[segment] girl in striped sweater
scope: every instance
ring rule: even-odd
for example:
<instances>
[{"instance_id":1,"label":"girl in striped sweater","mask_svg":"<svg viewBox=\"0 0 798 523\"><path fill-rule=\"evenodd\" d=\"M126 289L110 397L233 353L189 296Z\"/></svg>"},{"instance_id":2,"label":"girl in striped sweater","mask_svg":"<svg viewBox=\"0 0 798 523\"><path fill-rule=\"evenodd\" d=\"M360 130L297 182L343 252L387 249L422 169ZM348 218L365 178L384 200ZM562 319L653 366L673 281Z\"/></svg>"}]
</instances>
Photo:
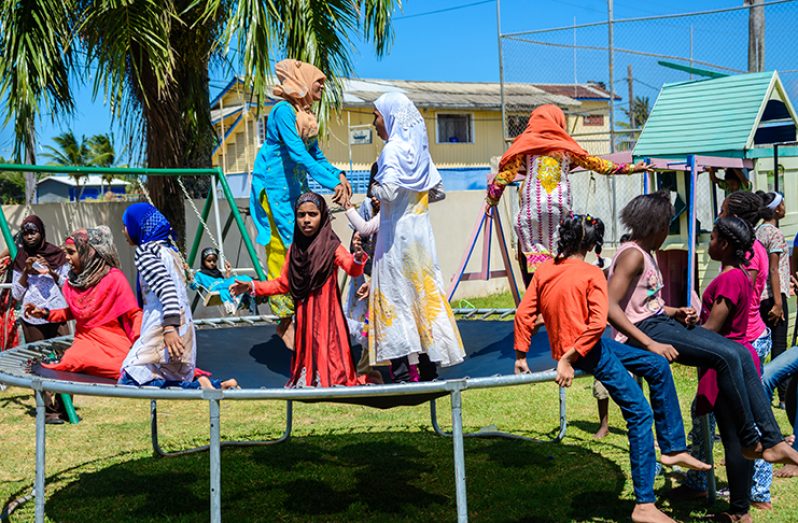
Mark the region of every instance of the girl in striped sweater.
<instances>
[{"instance_id":1,"label":"girl in striped sweater","mask_svg":"<svg viewBox=\"0 0 798 523\"><path fill-rule=\"evenodd\" d=\"M221 382L202 375L195 380L196 343L193 320L187 296L185 276L179 254L171 242L174 238L174 233L167 219L153 206L147 203L137 203L127 208L123 216L124 230L128 242L135 247L134 263L138 272L137 295L143 310L141 334L123 363L119 384L162 387L177 386L184 388L230 388L236 386L235 379Z\"/></svg>"}]
</instances>

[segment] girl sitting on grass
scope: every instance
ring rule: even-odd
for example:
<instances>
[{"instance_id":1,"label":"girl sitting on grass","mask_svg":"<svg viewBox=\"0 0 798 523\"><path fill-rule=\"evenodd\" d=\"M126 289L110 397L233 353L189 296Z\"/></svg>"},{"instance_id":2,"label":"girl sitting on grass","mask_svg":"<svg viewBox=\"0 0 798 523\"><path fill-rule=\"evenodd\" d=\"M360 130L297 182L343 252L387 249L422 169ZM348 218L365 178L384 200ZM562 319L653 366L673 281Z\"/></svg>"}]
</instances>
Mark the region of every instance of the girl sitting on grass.
<instances>
[{"instance_id":1,"label":"girl sitting on grass","mask_svg":"<svg viewBox=\"0 0 798 523\"><path fill-rule=\"evenodd\" d=\"M209 379L206 375L196 376L196 341L193 321L186 291L185 275L179 254L173 244L175 235L170 223L155 207L147 203L137 203L128 207L123 216L124 232L129 244L135 247L134 263L138 272L137 294L143 306L141 333L123 363L119 383L124 385L164 387L175 386L188 389L205 388L237 388L235 379L223 381Z\"/></svg>"},{"instance_id":2,"label":"girl sitting on grass","mask_svg":"<svg viewBox=\"0 0 798 523\"><path fill-rule=\"evenodd\" d=\"M798 463L798 453L785 443L767 400L754 363L738 344L702 327L695 327L697 312L691 307L667 307L662 298L663 279L653 253L661 247L667 237L674 210L667 190L636 197L622 210L621 220L630 231L630 241L620 245L611 265L608 288L609 296L609 321L618 332L615 340L624 341L640 349L663 355L669 360L692 366L716 369L719 393L735 414L734 423L745 456L749 459L761 457L770 462Z\"/></svg>"},{"instance_id":3,"label":"girl sitting on grass","mask_svg":"<svg viewBox=\"0 0 798 523\"><path fill-rule=\"evenodd\" d=\"M363 252L359 238L353 240L353 255L346 250L333 230L327 205L322 196L308 191L297 199L293 242L288 251L286 262L278 279L262 282L248 282L237 280L230 287L231 294L238 295L247 292L256 296L270 296L290 293L296 306L295 347L291 367L291 376L286 386L290 388L345 386L352 386L364 382L357 377L351 351L348 326L342 309L340 292L337 283L337 275L339 266L353 278L362 275L367 256Z\"/></svg>"},{"instance_id":4,"label":"girl sitting on grass","mask_svg":"<svg viewBox=\"0 0 798 523\"><path fill-rule=\"evenodd\" d=\"M538 266L515 316L516 373L529 372L526 357L538 317L542 316L548 332L553 359L558 360L556 382L563 387L571 386L575 367L592 375L604 385L612 398L621 409L628 427L632 476L636 503L631 519L636 522L669 522L673 521L655 506L654 484L656 465L656 455L651 425L655 417L642 392L629 370L645 377L650 384L652 403L657 411L657 429L661 440L671 440L680 433L683 442L684 432L674 384L667 360L659 355L643 352L602 336L607 323L607 284L602 269L585 262L585 256L603 244L603 223L597 218L578 215L561 220L558 230L558 256ZM690 457L684 447L670 455L663 454L663 463L671 465L677 464L707 470L708 466Z\"/></svg>"}]
</instances>

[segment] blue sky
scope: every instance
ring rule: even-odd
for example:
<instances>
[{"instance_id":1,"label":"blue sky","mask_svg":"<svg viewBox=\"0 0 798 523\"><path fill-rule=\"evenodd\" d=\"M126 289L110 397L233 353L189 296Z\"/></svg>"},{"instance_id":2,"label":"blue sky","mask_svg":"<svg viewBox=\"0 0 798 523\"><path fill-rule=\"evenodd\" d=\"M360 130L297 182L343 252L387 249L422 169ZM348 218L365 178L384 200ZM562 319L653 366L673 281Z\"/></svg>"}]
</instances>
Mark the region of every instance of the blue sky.
<instances>
[{"instance_id":1,"label":"blue sky","mask_svg":"<svg viewBox=\"0 0 798 523\"><path fill-rule=\"evenodd\" d=\"M356 76L363 78L374 78L461 81L499 81L495 3L472 0L404 0L404 10L395 19L395 41L389 53L380 59L367 44L358 44L353 53ZM607 0L502 0L502 29L504 33L570 25L575 21L579 24L603 20L607 17ZM44 121L39 126L39 148L50 143L53 136L71 128L78 136L113 131L121 143L121 129L111 121L110 112L101 100L92 100L90 85L79 85L75 81L76 109L74 117L67 121L55 123ZM615 18L624 18L740 6L743 0L615 0ZM542 71L533 66L530 81L570 81L570 74L562 75L572 68L570 62L555 71ZM12 137L10 128L0 129L0 155L10 156ZM214 95L229 77L227 71L211 70L211 90ZM596 66L595 73L586 67L579 73L583 76L592 74L598 78L579 78L579 80L598 79L605 68ZM470 7L437 13L426 13L472 4ZM622 63L616 66L616 74L621 75L626 66ZM641 40L656 40L656 35L641 35ZM657 91L650 89L645 94L655 97ZM744 33L733 40L744 41ZM518 69L523 64L512 64Z\"/></svg>"}]
</instances>

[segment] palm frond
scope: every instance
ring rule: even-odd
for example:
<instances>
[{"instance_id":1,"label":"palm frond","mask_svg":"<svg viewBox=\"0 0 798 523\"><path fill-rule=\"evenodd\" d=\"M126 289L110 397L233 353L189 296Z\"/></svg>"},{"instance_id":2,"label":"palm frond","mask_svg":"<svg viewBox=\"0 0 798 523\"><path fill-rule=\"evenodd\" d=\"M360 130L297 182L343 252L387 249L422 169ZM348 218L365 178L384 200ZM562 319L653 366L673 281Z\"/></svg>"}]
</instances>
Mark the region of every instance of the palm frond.
<instances>
[{"instance_id":1,"label":"palm frond","mask_svg":"<svg viewBox=\"0 0 798 523\"><path fill-rule=\"evenodd\" d=\"M69 72L73 65L73 53L71 43L74 6L74 0L18 0L3 2L0 8L0 39L3 51L0 55L0 97L5 100L6 108L5 124L14 121L14 156L19 160L23 149L31 153L34 146L36 117L48 112L52 118L73 110L73 100L69 85Z\"/></svg>"}]
</instances>

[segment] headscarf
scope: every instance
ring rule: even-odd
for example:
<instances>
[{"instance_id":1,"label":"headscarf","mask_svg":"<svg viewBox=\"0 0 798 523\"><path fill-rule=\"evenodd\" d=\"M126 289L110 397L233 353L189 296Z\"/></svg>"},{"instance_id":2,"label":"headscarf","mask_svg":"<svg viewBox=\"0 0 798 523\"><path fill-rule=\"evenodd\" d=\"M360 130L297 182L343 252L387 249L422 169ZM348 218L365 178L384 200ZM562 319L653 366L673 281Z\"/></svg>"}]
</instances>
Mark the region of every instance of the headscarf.
<instances>
[{"instance_id":1,"label":"headscarf","mask_svg":"<svg viewBox=\"0 0 798 523\"><path fill-rule=\"evenodd\" d=\"M335 268L335 252L341 242L333 230L327 205L323 197L315 193L309 192L300 196L296 202L296 210L304 203L313 203L320 210L321 222L318 231L311 237L305 236L299 228L299 224L295 221L293 242L289 251L289 268L288 273L290 292L295 301L300 302L304 300L313 292L321 288L333 272Z\"/></svg>"},{"instance_id":2,"label":"headscarf","mask_svg":"<svg viewBox=\"0 0 798 523\"><path fill-rule=\"evenodd\" d=\"M72 269L68 275L70 286L79 289L85 289L94 286L107 275L111 268L119 268L120 264L117 251L113 243L113 236L109 227L103 225L95 228L81 229L71 234L64 243L73 243L78 253L81 268L81 272L76 274Z\"/></svg>"},{"instance_id":3,"label":"headscarf","mask_svg":"<svg viewBox=\"0 0 798 523\"><path fill-rule=\"evenodd\" d=\"M273 94L290 102L297 111L296 120L297 131L303 140L307 140L318 135L319 129L317 120L312 110L312 106L314 102L311 92L311 88L316 81L326 80L326 75L314 65L292 59L286 59L277 63L275 67L276 74L280 83L273 88Z\"/></svg>"},{"instance_id":4,"label":"headscarf","mask_svg":"<svg viewBox=\"0 0 798 523\"><path fill-rule=\"evenodd\" d=\"M40 232L41 238L38 244L29 247L23 240L13 262L13 269L23 273L28 257L42 256L45 260L51 269L55 270L67 263L67 259L63 249L53 244L46 241L45 227L41 219L35 215L29 215L22 221L21 228L23 232L28 228L34 228Z\"/></svg>"},{"instance_id":5,"label":"headscarf","mask_svg":"<svg viewBox=\"0 0 798 523\"><path fill-rule=\"evenodd\" d=\"M127 230L128 235L135 245L142 245L154 241L164 241L175 240L176 236L169 222L163 214L151 204L142 202L133 204L126 209L123 215L123 223Z\"/></svg>"},{"instance_id":6,"label":"headscarf","mask_svg":"<svg viewBox=\"0 0 798 523\"><path fill-rule=\"evenodd\" d=\"M212 247L207 247L201 252L200 263L200 272L213 278L220 279L225 279L223 274L218 267L218 262L216 268L212 269L206 268L204 263L206 258L212 255L216 256L219 261L219 251Z\"/></svg>"},{"instance_id":7,"label":"headscarf","mask_svg":"<svg viewBox=\"0 0 798 523\"><path fill-rule=\"evenodd\" d=\"M375 178L379 184L394 184L405 189L417 192L426 192L442 181L441 177L430 156L426 126L422 116L416 107L403 93L389 92L380 96L374 103L376 109L382 115L389 137L378 160L378 172Z\"/></svg>"},{"instance_id":8,"label":"headscarf","mask_svg":"<svg viewBox=\"0 0 798 523\"><path fill-rule=\"evenodd\" d=\"M503 169L507 163L515 157L521 155L544 155L554 152L561 151L583 156L588 154L568 133L565 115L559 107L549 104L537 107L532 111L526 128L522 134L517 137L502 157L499 164L499 170Z\"/></svg>"}]
</instances>

